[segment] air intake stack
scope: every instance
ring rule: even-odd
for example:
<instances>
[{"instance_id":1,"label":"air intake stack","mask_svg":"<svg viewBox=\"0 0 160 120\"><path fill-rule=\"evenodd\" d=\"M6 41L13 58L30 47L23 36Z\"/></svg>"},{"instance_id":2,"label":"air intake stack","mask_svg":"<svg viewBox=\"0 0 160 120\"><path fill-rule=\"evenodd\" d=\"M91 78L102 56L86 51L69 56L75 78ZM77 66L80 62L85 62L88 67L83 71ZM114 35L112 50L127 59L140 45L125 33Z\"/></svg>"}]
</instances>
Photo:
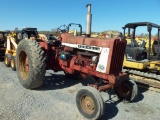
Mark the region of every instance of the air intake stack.
<instances>
[{"instance_id":1,"label":"air intake stack","mask_svg":"<svg viewBox=\"0 0 160 120\"><path fill-rule=\"evenodd\" d=\"M91 4L87 4L86 7L88 8L88 12L86 16L86 36L89 37L91 36L91 29L92 19L91 8Z\"/></svg>"}]
</instances>

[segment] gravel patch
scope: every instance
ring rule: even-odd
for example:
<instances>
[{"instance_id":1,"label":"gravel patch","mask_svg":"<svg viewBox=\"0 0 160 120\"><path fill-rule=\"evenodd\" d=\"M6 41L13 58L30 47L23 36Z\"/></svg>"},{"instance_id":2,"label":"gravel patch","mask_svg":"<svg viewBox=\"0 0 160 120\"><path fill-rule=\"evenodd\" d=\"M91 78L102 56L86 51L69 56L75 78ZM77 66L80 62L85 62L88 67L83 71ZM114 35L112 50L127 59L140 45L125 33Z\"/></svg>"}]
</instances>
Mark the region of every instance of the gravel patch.
<instances>
[{"instance_id":1,"label":"gravel patch","mask_svg":"<svg viewBox=\"0 0 160 120\"><path fill-rule=\"evenodd\" d=\"M42 87L36 90L28 90L22 87L18 80L16 72L11 70L11 68L6 68L3 62L0 62L0 116L0 120L87 120L79 112L76 106L75 98L77 91L82 87L81 80L75 80L66 78L62 72L55 73L52 71L48 70L46 74L46 78L45 83ZM110 119L115 120L159 120L160 114L160 106L159 101L160 97L160 93L155 92L140 88L139 91L138 97L136 101L132 103L128 103L118 100L117 96L114 94L112 90L109 90L108 93L101 93L105 101L105 112L103 116L100 120L106 120Z\"/></svg>"}]
</instances>

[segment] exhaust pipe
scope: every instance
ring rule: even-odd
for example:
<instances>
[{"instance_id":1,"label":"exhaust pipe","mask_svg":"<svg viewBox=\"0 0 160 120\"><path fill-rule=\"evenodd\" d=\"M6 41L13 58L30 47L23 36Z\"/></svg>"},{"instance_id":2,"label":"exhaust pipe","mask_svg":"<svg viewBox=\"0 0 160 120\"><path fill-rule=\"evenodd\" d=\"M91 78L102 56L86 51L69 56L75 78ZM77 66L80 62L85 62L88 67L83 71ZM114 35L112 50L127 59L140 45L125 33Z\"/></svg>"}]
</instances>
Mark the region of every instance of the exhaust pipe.
<instances>
[{"instance_id":1,"label":"exhaust pipe","mask_svg":"<svg viewBox=\"0 0 160 120\"><path fill-rule=\"evenodd\" d=\"M86 36L89 37L91 36L91 29L92 19L91 8L91 4L87 4L86 7L88 8L88 12L86 16Z\"/></svg>"}]
</instances>

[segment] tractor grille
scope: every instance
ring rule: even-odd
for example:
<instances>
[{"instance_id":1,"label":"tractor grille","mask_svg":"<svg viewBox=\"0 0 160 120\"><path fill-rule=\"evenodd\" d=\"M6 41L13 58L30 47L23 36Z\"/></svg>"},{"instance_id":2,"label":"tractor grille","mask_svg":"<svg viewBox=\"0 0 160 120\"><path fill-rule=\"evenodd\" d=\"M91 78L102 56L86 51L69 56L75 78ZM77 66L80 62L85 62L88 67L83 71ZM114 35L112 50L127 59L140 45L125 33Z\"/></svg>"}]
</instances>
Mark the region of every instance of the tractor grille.
<instances>
[{"instance_id":1,"label":"tractor grille","mask_svg":"<svg viewBox=\"0 0 160 120\"><path fill-rule=\"evenodd\" d=\"M114 41L112 55L110 65L109 75L110 74L115 74L121 72L122 70L123 63L125 50L126 46L126 40L121 40L121 41L118 39L117 39Z\"/></svg>"}]
</instances>

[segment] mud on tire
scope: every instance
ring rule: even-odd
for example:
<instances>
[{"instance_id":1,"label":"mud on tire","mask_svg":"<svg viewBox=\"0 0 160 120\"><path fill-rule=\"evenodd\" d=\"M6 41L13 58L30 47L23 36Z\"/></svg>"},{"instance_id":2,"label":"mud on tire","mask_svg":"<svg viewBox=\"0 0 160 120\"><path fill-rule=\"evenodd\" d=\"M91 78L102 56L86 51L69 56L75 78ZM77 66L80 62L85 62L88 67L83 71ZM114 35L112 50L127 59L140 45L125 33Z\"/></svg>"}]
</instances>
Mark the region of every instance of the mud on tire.
<instances>
[{"instance_id":1,"label":"mud on tire","mask_svg":"<svg viewBox=\"0 0 160 120\"><path fill-rule=\"evenodd\" d=\"M28 89L32 89L40 87L43 83L43 81L45 77L46 68L45 57L44 52L38 43L34 40L21 40L19 44L16 53L17 51L16 60L16 65L18 78L20 82L24 87Z\"/></svg>"}]
</instances>

